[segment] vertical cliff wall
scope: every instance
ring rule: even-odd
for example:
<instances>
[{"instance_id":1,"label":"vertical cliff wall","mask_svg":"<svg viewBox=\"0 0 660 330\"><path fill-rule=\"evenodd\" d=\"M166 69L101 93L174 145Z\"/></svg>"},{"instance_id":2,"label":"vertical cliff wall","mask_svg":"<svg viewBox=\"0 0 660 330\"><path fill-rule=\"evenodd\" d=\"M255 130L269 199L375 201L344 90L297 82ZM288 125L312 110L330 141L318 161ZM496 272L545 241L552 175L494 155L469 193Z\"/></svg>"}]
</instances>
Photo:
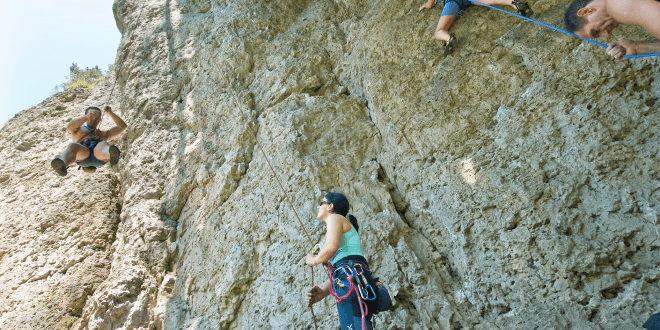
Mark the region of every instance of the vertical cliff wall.
<instances>
[{"instance_id":1,"label":"vertical cliff wall","mask_svg":"<svg viewBox=\"0 0 660 330\"><path fill-rule=\"evenodd\" d=\"M120 219L121 206L120 183L116 173L108 167L101 169L94 175L87 175L72 166L66 178L60 178L50 168L50 161L62 152L70 140L65 128L70 119L82 116L86 107L106 104L111 86L106 81L91 89L79 88L60 93L37 106L19 113L4 126L0 134L0 322L2 329L56 329L69 328L81 315L89 297L110 273L112 254L111 248ZM118 103L113 99L109 104L117 109ZM109 128L107 115L102 128Z\"/></svg>"},{"instance_id":2,"label":"vertical cliff wall","mask_svg":"<svg viewBox=\"0 0 660 330\"><path fill-rule=\"evenodd\" d=\"M0 263L15 280L2 289L3 320L29 319L34 307L11 308L12 292L32 291L56 296L44 310L50 320L32 328L56 328L71 317L71 329L312 329L311 314L302 301L311 279L303 257L310 247L240 114L245 114L314 240L324 236L324 226L315 219L315 207L325 192L338 191L346 194L361 225L361 237L372 268L389 287L397 308L374 318L377 329L639 329L660 303L659 176L660 75L656 58L615 63L601 49L485 8L470 7L452 28L461 43L447 59L431 38L442 8L417 13L419 3L406 1L233 1L166 0L142 2L116 0L113 9L123 36L117 60L126 59L119 73L121 112L129 127L118 142L125 154L116 172L57 178L45 164L63 145L43 139L44 131L34 130L40 151L16 146L22 127L15 118L3 128L3 161L18 170L3 170L3 214L28 210L38 196L53 196L64 186L77 201L95 191L106 202L94 205L104 217L104 247L95 253L111 261L99 268L100 279L79 280L85 297L75 313L57 309L66 299L53 294L71 281L56 271L27 282L14 273L33 262L12 239L5 237ZM540 20L560 26L567 1L535 1L531 4ZM334 303L328 299L314 306L321 329L335 329L338 325ZM21 115L49 119L43 122L62 131L64 115L53 111L48 102ZM44 212L30 216L4 216L2 227L33 226L50 220ZM76 214L88 210L90 202L52 205L58 214ZM65 236L47 244L38 242L37 229L23 239L36 247L67 243ZM631 38L651 38L640 29L628 28L618 32ZM21 188L31 179L39 189L23 195ZM25 152L34 152L35 162L25 162ZM67 180L81 180L76 191ZM326 275L316 267L317 282ZM11 201L10 190L23 197Z\"/></svg>"}]
</instances>

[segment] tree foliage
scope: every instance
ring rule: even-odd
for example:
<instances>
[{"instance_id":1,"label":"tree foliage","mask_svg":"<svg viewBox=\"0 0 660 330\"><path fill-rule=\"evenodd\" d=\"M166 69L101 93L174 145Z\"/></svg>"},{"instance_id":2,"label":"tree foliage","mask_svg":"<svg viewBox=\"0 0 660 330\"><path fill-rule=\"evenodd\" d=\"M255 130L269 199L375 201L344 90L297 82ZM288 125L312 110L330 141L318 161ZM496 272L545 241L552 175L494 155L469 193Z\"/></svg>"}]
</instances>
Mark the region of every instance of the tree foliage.
<instances>
[{"instance_id":1,"label":"tree foliage","mask_svg":"<svg viewBox=\"0 0 660 330\"><path fill-rule=\"evenodd\" d=\"M55 86L52 92L54 94L71 88L78 87L88 88L93 86L102 81L114 70L114 66L109 66L109 69L105 72L97 66L90 68L81 69L76 63L73 63L70 68L70 75L64 78L67 80L63 83Z\"/></svg>"}]
</instances>

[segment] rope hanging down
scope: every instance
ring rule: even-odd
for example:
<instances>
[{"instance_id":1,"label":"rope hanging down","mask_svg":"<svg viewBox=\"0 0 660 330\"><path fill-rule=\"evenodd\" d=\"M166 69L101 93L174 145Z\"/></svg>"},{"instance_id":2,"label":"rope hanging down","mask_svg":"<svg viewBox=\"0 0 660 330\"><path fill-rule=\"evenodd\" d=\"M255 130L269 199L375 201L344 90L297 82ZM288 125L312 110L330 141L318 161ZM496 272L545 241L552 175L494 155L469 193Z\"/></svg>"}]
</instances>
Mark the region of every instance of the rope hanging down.
<instances>
[{"instance_id":1,"label":"rope hanging down","mask_svg":"<svg viewBox=\"0 0 660 330\"><path fill-rule=\"evenodd\" d=\"M306 230L300 218L287 193L277 175L260 143L259 142L254 132L250 127L249 122L243 113L242 109L229 83L225 80L229 92L233 100L236 105L238 111L245 122L247 128L256 142L264 157L273 174L285 196L289 204L301 226L309 242L313 248L314 244L309 234ZM316 320L312 305L310 304L309 306L313 319L315 329L318 329ZM314 287L314 274L313 267L310 267L311 273L311 286Z\"/></svg>"},{"instance_id":2,"label":"rope hanging down","mask_svg":"<svg viewBox=\"0 0 660 330\"><path fill-rule=\"evenodd\" d=\"M475 0L469 0L471 3L487 7L514 16L527 20L551 29L561 32L594 44L602 47L607 48L607 45L593 40L581 37L575 34L570 32L553 26L521 15L492 6L485 4ZM622 56L625 58L636 58L647 57L660 56L660 53L655 53L651 54L629 55Z\"/></svg>"},{"instance_id":3,"label":"rope hanging down","mask_svg":"<svg viewBox=\"0 0 660 330\"><path fill-rule=\"evenodd\" d=\"M109 103L115 88L116 82L117 82L120 71L123 65L124 59L125 61L126 56L124 56L117 69L116 71L115 69L115 77L113 85L110 93L108 98L106 102L106 107Z\"/></svg>"},{"instance_id":4,"label":"rope hanging down","mask_svg":"<svg viewBox=\"0 0 660 330\"><path fill-rule=\"evenodd\" d=\"M108 106L115 88L121 68L122 68L124 60L125 60L126 56L124 56L118 67L115 71L115 77L112 88L107 100L104 108ZM100 127L101 124L104 116L104 112L102 112L101 118L97 127L101 128Z\"/></svg>"},{"instance_id":5,"label":"rope hanging down","mask_svg":"<svg viewBox=\"0 0 660 330\"><path fill-rule=\"evenodd\" d=\"M104 108L108 106L112 96L119 76L125 60L127 56L128 50L124 55L116 70L115 71L115 78L109 95ZM104 111L102 111L101 118L98 125L96 126L100 128L104 115ZM141 18L144 11L141 11L138 17L138 18L137 22L141 22Z\"/></svg>"}]
</instances>

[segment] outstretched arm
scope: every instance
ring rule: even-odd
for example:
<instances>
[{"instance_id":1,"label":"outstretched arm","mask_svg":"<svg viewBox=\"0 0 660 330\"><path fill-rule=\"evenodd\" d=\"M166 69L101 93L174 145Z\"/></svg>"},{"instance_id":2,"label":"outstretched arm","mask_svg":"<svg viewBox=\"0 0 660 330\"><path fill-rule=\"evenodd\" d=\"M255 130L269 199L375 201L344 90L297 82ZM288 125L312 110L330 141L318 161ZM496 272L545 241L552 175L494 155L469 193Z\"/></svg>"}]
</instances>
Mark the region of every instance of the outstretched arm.
<instances>
[{"instance_id":1,"label":"outstretched arm","mask_svg":"<svg viewBox=\"0 0 660 330\"><path fill-rule=\"evenodd\" d=\"M80 127L89 119L88 116L90 115L85 115L85 116L78 118L73 119L67 126L67 129L69 133L75 136L80 130Z\"/></svg>"},{"instance_id":2,"label":"outstretched arm","mask_svg":"<svg viewBox=\"0 0 660 330\"><path fill-rule=\"evenodd\" d=\"M645 54L660 53L660 41L634 41L623 39L613 43L608 44L607 53L611 56L620 61L625 59L622 55L632 55Z\"/></svg>"},{"instance_id":3,"label":"outstretched arm","mask_svg":"<svg viewBox=\"0 0 660 330\"><path fill-rule=\"evenodd\" d=\"M660 39L660 9L660 2L653 0L606 0L606 11L612 18L621 23L641 26L656 38ZM660 52L660 41L634 41L622 39L614 43L608 44L607 53L619 61L624 60L623 55L630 55L647 54Z\"/></svg>"},{"instance_id":4,"label":"outstretched arm","mask_svg":"<svg viewBox=\"0 0 660 330\"><path fill-rule=\"evenodd\" d=\"M111 107L107 106L106 105L105 112L105 113L109 115L115 123L117 125L104 133L103 140L109 140L117 136L123 132L127 127L127 124L118 116L112 112Z\"/></svg>"},{"instance_id":5,"label":"outstretched arm","mask_svg":"<svg viewBox=\"0 0 660 330\"><path fill-rule=\"evenodd\" d=\"M637 42L637 48L638 54L643 54L660 53L660 41L646 41L644 42Z\"/></svg>"}]
</instances>

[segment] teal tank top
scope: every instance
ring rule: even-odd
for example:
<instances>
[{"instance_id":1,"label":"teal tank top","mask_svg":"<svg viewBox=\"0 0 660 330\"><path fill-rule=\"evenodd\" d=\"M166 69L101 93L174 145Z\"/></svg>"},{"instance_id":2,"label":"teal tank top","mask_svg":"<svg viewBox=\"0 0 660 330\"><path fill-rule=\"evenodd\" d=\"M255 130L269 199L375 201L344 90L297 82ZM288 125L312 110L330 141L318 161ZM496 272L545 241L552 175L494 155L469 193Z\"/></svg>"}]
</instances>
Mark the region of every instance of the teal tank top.
<instances>
[{"instance_id":1,"label":"teal tank top","mask_svg":"<svg viewBox=\"0 0 660 330\"><path fill-rule=\"evenodd\" d=\"M338 261L345 257L352 255L358 255L364 257L359 236L355 228L351 224L351 230L342 234L341 243L339 248L334 256L330 260L331 264L333 265Z\"/></svg>"}]
</instances>

